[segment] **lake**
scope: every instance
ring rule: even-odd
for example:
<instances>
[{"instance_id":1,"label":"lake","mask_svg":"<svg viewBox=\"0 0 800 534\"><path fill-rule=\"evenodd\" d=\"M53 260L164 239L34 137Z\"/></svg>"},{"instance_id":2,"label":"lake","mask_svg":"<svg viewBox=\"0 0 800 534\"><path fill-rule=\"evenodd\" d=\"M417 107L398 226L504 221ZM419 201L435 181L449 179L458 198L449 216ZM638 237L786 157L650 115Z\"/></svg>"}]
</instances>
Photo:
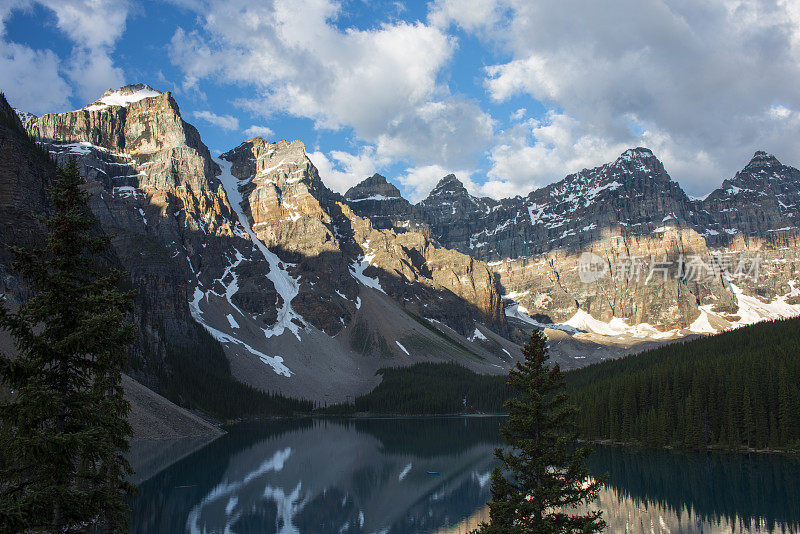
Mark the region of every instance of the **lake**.
<instances>
[{"instance_id":1,"label":"lake","mask_svg":"<svg viewBox=\"0 0 800 534\"><path fill-rule=\"evenodd\" d=\"M139 463L140 492L132 501L131 533L466 533L485 517L494 447L501 443L497 430L501 417L446 417L440 418L343 419L300 419L241 424L230 428L228 434L209 444L162 442L135 445L133 452L150 459ZM608 483L598 502L611 532L673 533L748 532L800 532L800 458L779 455L690 452L602 446L590 457L589 466L594 474L609 473ZM183 458L158 471L171 455Z\"/></svg>"}]
</instances>

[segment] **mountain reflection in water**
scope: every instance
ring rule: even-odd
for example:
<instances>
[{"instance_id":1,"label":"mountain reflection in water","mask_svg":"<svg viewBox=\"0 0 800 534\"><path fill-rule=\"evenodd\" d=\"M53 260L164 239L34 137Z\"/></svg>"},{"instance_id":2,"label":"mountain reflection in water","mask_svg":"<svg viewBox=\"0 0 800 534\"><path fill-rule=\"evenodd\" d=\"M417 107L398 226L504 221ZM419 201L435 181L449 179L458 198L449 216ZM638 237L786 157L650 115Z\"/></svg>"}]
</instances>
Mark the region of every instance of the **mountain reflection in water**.
<instances>
[{"instance_id":1,"label":"mountain reflection in water","mask_svg":"<svg viewBox=\"0 0 800 534\"><path fill-rule=\"evenodd\" d=\"M226 435L141 483L139 495L132 501L131 533L219 532L244 533L466 533L485 517L493 449L501 441L496 429L503 419L491 417L446 418L284 420L238 425ZM593 473L610 473L609 483L599 499L611 532L664 532L797 531L800 523L800 460L786 456L680 452L599 446L588 463Z\"/></svg>"},{"instance_id":2,"label":"mountain reflection in water","mask_svg":"<svg viewBox=\"0 0 800 534\"><path fill-rule=\"evenodd\" d=\"M433 531L444 525L456 524L482 506L487 500L493 449L498 440L499 418L427 418L423 419L383 419L279 421L238 426L206 448L182 460L142 484L137 498L133 502L132 532L343 533L380 532L405 533Z\"/></svg>"}]
</instances>

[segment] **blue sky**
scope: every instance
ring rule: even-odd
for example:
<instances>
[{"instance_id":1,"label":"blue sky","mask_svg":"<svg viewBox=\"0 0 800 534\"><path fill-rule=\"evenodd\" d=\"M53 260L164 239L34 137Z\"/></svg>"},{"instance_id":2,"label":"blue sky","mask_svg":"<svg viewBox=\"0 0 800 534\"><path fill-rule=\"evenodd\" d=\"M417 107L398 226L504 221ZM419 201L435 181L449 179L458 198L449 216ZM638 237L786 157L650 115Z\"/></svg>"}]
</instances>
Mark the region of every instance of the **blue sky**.
<instances>
[{"instance_id":1,"label":"blue sky","mask_svg":"<svg viewBox=\"0 0 800 534\"><path fill-rule=\"evenodd\" d=\"M649 146L664 162L669 172L691 195L702 196L743 166L758 148L773 152L786 164L800 164L800 9L792 0L611 0L601 3L584 0L442 0L407 3L366 0L269 0L173 0L3 0L0 4L0 87L13 105L35 114L81 108L109 88L140 81L173 93L186 120L197 126L212 153L227 150L259 132L267 140L302 139L327 184L340 192L376 171L388 176L412 201L422 199L443 175L454 171L474 194L498 197L522 194L582 169L611 161L629 146Z\"/></svg>"}]
</instances>

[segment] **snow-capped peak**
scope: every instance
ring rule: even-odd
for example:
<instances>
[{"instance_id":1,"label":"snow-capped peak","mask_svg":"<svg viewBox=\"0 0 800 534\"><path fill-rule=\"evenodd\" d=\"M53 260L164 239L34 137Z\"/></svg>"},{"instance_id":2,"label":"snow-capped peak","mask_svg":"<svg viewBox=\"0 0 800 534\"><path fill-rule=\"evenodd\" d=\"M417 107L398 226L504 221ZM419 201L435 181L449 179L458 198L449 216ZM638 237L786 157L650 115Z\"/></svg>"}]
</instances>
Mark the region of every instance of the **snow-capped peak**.
<instances>
[{"instance_id":1,"label":"snow-capped peak","mask_svg":"<svg viewBox=\"0 0 800 534\"><path fill-rule=\"evenodd\" d=\"M756 151L752 159L745 168L745 170L751 170L759 168L768 167L779 166L781 165L775 156L764 151Z\"/></svg>"},{"instance_id":2,"label":"snow-capped peak","mask_svg":"<svg viewBox=\"0 0 800 534\"><path fill-rule=\"evenodd\" d=\"M111 89L107 90L98 100L84 108L86 110L98 110L113 106L117 106L126 107L132 103L148 98L156 97L162 94L162 93L145 84L139 84L127 85L115 90Z\"/></svg>"},{"instance_id":3,"label":"snow-capped peak","mask_svg":"<svg viewBox=\"0 0 800 534\"><path fill-rule=\"evenodd\" d=\"M617 161L625 161L642 160L646 159L655 158L654 154L650 149L643 147L635 147L627 150L621 154Z\"/></svg>"}]
</instances>

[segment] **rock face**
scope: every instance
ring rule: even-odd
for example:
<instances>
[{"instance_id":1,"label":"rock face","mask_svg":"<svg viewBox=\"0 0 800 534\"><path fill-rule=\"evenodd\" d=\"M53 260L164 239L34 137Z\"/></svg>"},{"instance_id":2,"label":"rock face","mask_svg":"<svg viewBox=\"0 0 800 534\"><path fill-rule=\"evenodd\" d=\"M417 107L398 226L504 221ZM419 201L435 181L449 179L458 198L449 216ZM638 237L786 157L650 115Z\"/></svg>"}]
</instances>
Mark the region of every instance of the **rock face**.
<instances>
[{"instance_id":1,"label":"rock face","mask_svg":"<svg viewBox=\"0 0 800 534\"><path fill-rule=\"evenodd\" d=\"M668 175L660 162L648 149L638 148L626 151L615 162L567 176L564 180L534 191L525 197L496 200L471 196L454 175L445 176L428 196L415 207L414 214L429 226L432 234L442 245L490 260L533 256L557 249L581 250L599 238L607 228L620 228L627 233L646 234L661 226L662 220L674 219L677 224L696 222L697 217L691 201Z\"/></svg>"},{"instance_id":2,"label":"rock face","mask_svg":"<svg viewBox=\"0 0 800 534\"><path fill-rule=\"evenodd\" d=\"M44 229L41 217L49 212L51 204L46 192L50 178L55 171L55 166L45 158L43 153L26 136L25 131L17 115L4 98L0 97L0 168L0 241L3 245L14 245L26 247L35 247L43 244L42 236ZM0 246L0 292L14 305L27 296L26 288L8 268L11 256L6 246Z\"/></svg>"},{"instance_id":3,"label":"rock face","mask_svg":"<svg viewBox=\"0 0 800 534\"><path fill-rule=\"evenodd\" d=\"M133 377L151 387L164 390L175 371L168 357L177 349L188 355L203 338L197 332L201 324L224 348L236 377L259 388L322 401L342 400L373 387L377 368L398 363L460 357L479 371L496 372L509 363L512 344L499 336L507 331L497 276L481 260L436 246L423 233L378 228L352 211L341 196L326 188L300 141L271 143L255 137L214 161L195 128L183 120L173 96L140 84L107 91L99 100L77 111L26 118L25 127L41 148L23 138L34 150L44 150L61 163L74 156L88 182L92 209L105 230L112 234L116 259L138 289L137 318L141 333L132 356ZM15 232L42 235L29 208L45 198L46 178L14 184L11 170L0 195L10 214L32 222L30 226L11 224ZM13 127L23 136L22 126L12 109ZM10 150L16 165L26 160Z\"/></svg>"},{"instance_id":4,"label":"rock face","mask_svg":"<svg viewBox=\"0 0 800 534\"><path fill-rule=\"evenodd\" d=\"M78 111L27 118L26 129L61 165L73 156L88 180L92 209L102 226L113 235L112 244L121 267L129 272L137 291L136 320L140 328L132 359L134 378L161 391L175 371L166 360L170 347L190 347L201 341L187 304L192 294L191 280L196 277L199 283L214 284L214 266L227 265L228 241L239 239L231 222L231 210L220 184L213 175L219 171L195 128L182 120L178 107L169 93L160 93L140 84L106 92L100 101Z\"/></svg>"},{"instance_id":5,"label":"rock face","mask_svg":"<svg viewBox=\"0 0 800 534\"><path fill-rule=\"evenodd\" d=\"M637 325L648 325L636 332L644 337L662 336L664 331L708 333L741 322L741 296L756 295L765 306L747 316L751 320L800 313L794 306L794 282L798 280L797 224L800 181L800 171L780 164L774 157L759 151L743 170L702 201L692 201L671 178L654 154L644 147L628 150L612 163L577 173L522 197L497 200L472 196L453 174L444 177L424 200L412 207L412 224L424 225L437 243L486 260L500 276L511 314L546 324L572 321L583 329L622 332ZM582 279L581 266L588 260L604 274L587 282ZM741 276L741 257L749 270L760 263L760 277ZM372 216L366 204L360 213L369 217L383 217L382 211ZM607 327L616 317L618 329Z\"/></svg>"},{"instance_id":6,"label":"rock face","mask_svg":"<svg viewBox=\"0 0 800 534\"><path fill-rule=\"evenodd\" d=\"M244 198L244 204L254 232L263 243L288 264L287 273L294 279L302 279L292 305L299 314L330 335L335 335L349 323L355 311L354 300L358 293L359 277L377 278L381 290L416 313L422 314L445 323L464 335L472 332L476 321L484 323L502 332L505 325L495 277L485 264L466 255L434 246L424 234L409 231L398 234L357 216L344 202L343 198L327 189L299 141L270 143L255 137L220 157L232 163L231 174L238 179ZM346 299L334 298L338 290Z\"/></svg>"},{"instance_id":7,"label":"rock face","mask_svg":"<svg viewBox=\"0 0 800 534\"><path fill-rule=\"evenodd\" d=\"M706 197L700 204L709 217L706 234L709 240L716 243L723 244L736 234L767 239L783 238L797 234L800 223L800 170L783 165L772 155L759 151L742 171L738 172L732 179L725 180L721 186Z\"/></svg>"},{"instance_id":8,"label":"rock face","mask_svg":"<svg viewBox=\"0 0 800 534\"><path fill-rule=\"evenodd\" d=\"M386 178L379 174L375 174L350 189L345 193L345 197L355 214L369 216L375 228L384 229L393 229L399 233L409 229L409 223L412 219L412 204L402 197L399 190L393 185L387 182Z\"/></svg>"}]
</instances>

